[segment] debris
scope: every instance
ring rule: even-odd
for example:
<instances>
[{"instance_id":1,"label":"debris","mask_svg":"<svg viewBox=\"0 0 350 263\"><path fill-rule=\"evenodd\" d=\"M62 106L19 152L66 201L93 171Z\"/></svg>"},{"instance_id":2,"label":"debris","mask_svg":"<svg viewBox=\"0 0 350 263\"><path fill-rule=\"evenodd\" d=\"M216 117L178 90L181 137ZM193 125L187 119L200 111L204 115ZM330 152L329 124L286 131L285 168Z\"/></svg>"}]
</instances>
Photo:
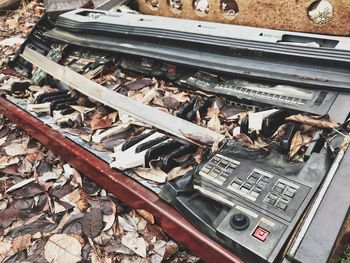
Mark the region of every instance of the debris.
<instances>
[{"instance_id":1,"label":"debris","mask_svg":"<svg viewBox=\"0 0 350 263\"><path fill-rule=\"evenodd\" d=\"M23 43L25 40L24 38L20 37L12 37L10 38L5 39L1 41L0 42L0 46L10 46L10 47L15 45L19 45Z\"/></svg>"},{"instance_id":2,"label":"debris","mask_svg":"<svg viewBox=\"0 0 350 263\"><path fill-rule=\"evenodd\" d=\"M128 233L122 237L122 244L126 246L128 248L133 251L138 255L139 255L144 258L146 257L146 244L145 240L136 233L134 232L130 232Z\"/></svg>"},{"instance_id":3,"label":"debris","mask_svg":"<svg viewBox=\"0 0 350 263\"><path fill-rule=\"evenodd\" d=\"M46 244L44 249L44 253L46 260L50 262L63 263L75 263L81 260L81 245L77 239L73 237L66 234L55 234L49 238Z\"/></svg>"},{"instance_id":4,"label":"debris","mask_svg":"<svg viewBox=\"0 0 350 263\"><path fill-rule=\"evenodd\" d=\"M307 125L319 128L326 129L333 129L338 127L339 125L336 123L330 120L328 115L322 116L323 117L316 116L312 116L304 114L299 114L297 115L293 115L291 116L286 118L286 121L293 121L301 123Z\"/></svg>"}]
</instances>

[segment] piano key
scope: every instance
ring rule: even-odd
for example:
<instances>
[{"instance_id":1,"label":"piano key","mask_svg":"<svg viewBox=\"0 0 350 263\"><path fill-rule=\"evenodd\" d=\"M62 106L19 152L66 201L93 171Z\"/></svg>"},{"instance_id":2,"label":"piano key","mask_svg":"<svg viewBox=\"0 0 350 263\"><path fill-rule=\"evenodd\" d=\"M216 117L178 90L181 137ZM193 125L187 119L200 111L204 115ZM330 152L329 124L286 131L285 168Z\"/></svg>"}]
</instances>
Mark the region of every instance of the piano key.
<instances>
[{"instance_id":1,"label":"piano key","mask_svg":"<svg viewBox=\"0 0 350 263\"><path fill-rule=\"evenodd\" d=\"M138 143L142 141L151 135L154 134L155 131L150 131L142 133L142 134L132 138L124 143L122 146L121 150L124 151Z\"/></svg>"},{"instance_id":2,"label":"piano key","mask_svg":"<svg viewBox=\"0 0 350 263\"><path fill-rule=\"evenodd\" d=\"M114 149L115 152L110 156L116 159L111 165L113 167L118 169L123 170L139 166L144 165L145 157L147 151L145 150L141 152L136 153L136 149L139 145L147 142L148 141L156 140L156 139L164 137L164 134L157 132L155 132L147 138L124 151L122 151L122 145L119 146Z\"/></svg>"},{"instance_id":3,"label":"piano key","mask_svg":"<svg viewBox=\"0 0 350 263\"><path fill-rule=\"evenodd\" d=\"M170 140L172 141L167 141L155 146L154 146L146 151L145 158L145 164L144 164L146 168L150 168L150 164L149 164L151 160L157 159L157 158L170 153L173 151L174 151L181 146L181 143L177 142L178 141Z\"/></svg>"},{"instance_id":4,"label":"piano key","mask_svg":"<svg viewBox=\"0 0 350 263\"><path fill-rule=\"evenodd\" d=\"M147 141L149 142L144 142L143 144L142 140L140 145L139 143L135 151L137 153L141 152L154 146L160 144L158 143L164 142L168 137L166 136L164 136L153 140Z\"/></svg>"},{"instance_id":5,"label":"piano key","mask_svg":"<svg viewBox=\"0 0 350 263\"><path fill-rule=\"evenodd\" d=\"M175 167L180 165L180 163L175 160L183 156L194 152L195 151L195 147L191 145L183 145L178 149L164 157L164 158L161 163L160 167L164 172L168 172Z\"/></svg>"}]
</instances>

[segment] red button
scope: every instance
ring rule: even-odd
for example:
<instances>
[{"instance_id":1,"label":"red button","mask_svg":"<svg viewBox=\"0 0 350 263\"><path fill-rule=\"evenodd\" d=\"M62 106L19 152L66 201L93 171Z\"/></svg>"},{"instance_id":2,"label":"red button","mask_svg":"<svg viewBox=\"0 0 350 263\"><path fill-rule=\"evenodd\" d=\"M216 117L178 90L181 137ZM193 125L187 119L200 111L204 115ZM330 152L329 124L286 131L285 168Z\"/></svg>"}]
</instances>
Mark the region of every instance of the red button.
<instances>
[{"instance_id":1,"label":"red button","mask_svg":"<svg viewBox=\"0 0 350 263\"><path fill-rule=\"evenodd\" d=\"M265 241L268 236L270 232L266 230L261 227L258 226L255 230L253 234L254 237L263 242Z\"/></svg>"}]
</instances>

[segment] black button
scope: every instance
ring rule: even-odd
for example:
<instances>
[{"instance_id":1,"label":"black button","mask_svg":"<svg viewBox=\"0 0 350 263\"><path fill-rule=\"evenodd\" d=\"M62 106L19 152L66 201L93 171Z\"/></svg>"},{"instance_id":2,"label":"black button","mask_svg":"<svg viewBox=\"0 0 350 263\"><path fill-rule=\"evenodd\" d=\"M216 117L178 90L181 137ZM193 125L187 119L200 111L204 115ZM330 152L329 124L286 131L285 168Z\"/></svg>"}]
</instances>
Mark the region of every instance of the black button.
<instances>
[{"instance_id":1,"label":"black button","mask_svg":"<svg viewBox=\"0 0 350 263\"><path fill-rule=\"evenodd\" d=\"M231 227L237 230L242 230L246 229L249 225L250 221L248 216L242 213L236 213L231 217L230 222Z\"/></svg>"}]
</instances>

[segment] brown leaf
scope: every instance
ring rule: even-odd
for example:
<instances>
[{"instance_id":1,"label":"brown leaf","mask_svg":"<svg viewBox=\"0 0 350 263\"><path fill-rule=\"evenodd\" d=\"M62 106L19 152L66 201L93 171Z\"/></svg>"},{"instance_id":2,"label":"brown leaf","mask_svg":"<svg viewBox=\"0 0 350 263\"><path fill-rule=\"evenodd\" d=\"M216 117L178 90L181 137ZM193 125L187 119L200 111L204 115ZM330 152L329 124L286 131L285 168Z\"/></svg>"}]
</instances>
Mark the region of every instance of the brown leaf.
<instances>
[{"instance_id":1,"label":"brown leaf","mask_svg":"<svg viewBox=\"0 0 350 263\"><path fill-rule=\"evenodd\" d=\"M49 238L45 246L44 251L44 255L46 260L50 262L61 263L75 263L81 260L81 250L82 248L80 243L77 239L66 234L55 234Z\"/></svg>"},{"instance_id":2,"label":"brown leaf","mask_svg":"<svg viewBox=\"0 0 350 263\"><path fill-rule=\"evenodd\" d=\"M91 120L90 124L91 128L93 131L99 129L110 128L113 123L113 118L112 118L107 115L101 118L96 118Z\"/></svg>"},{"instance_id":3,"label":"brown leaf","mask_svg":"<svg viewBox=\"0 0 350 263\"><path fill-rule=\"evenodd\" d=\"M0 169L3 169L9 166L19 163L20 160L19 159L17 156L1 156L0 159Z\"/></svg>"},{"instance_id":4,"label":"brown leaf","mask_svg":"<svg viewBox=\"0 0 350 263\"><path fill-rule=\"evenodd\" d=\"M97 208L92 208L91 211L85 213L85 214L82 220L82 228L83 232L87 237L94 238L98 236L102 230L104 226L103 225L103 218L101 210Z\"/></svg>"},{"instance_id":5,"label":"brown leaf","mask_svg":"<svg viewBox=\"0 0 350 263\"><path fill-rule=\"evenodd\" d=\"M327 129L328 128L333 129L338 127L339 125L336 123L330 120L328 115L323 116L321 117L317 116L313 116L302 114L296 114L298 115L293 115L286 118L287 121L293 121L305 124L311 126L319 128Z\"/></svg>"},{"instance_id":6,"label":"brown leaf","mask_svg":"<svg viewBox=\"0 0 350 263\"><path fill-rule=\"evenodd\" d=\"M145 179L153 181L159 183L165 183L167 179L167 174L158 168L157 169L149 168L137 167L139 168L135 168L134 171L137 175Z\"/></svg>"},{"instance_id":7,"label":"brown leaf","mask_svg":"<svg viewBox=\"0 0 350 263\"><path fill-rule=\"evenodd\" d=\"M213 115L211 119L209 121L207 125L208 128L216 132L220 132L221 128L220 118L219 120L218 115Z\"/></svg>"},{"instance_id":8,"label":"brown leaf","mask_svg":"<svg viewBox=\"0 0 350 263\"><path fill-rule=\"evenodd\" d=\"M132 81L125 84L122 86L129 90L134 91L140 90L141 89L151 84L152 83L152 79L139 79Z\"/></svg>"},{"instance_id":9,"label":"brown leaf","mask_svg":"<svg viewBox=\"0 0 350 263\"><path fill-rule=\"evenodd\" d=\"M12 248L16 251L18 252L23 250L27 248L30 244L30 243L32 236L29 234L25 234L27 235L19 236L17 237L12 240Z\"/></svg>"},{"instance_id":10,"label":"brown leaf","mask_svg":"<svg viewBox=\"0 0 350 263\"><path fill-rule=\"evenodd\" d=\"M190 100L190 95L188 93L184 92L178 92L180 93L172 94L170 96L175 99L179 102L182 103L186 102Z\"/></svg>"},{"instance_id":11,"label":"brown leaf","mask_svg":"<svg viewBox=\"0 0 350 263\"><path fill-rule=\"evenodd\" d=\"M164 107L168 108L169 109L177 110L179 108L180 104L180 103L176 98L172 97L168 96L170 97L164 97L162 100Z\"/></svg>"},{"instance_id":12,"label":"brown leaf","mask_svg":"<svg viewBox=\"0 0 350 263\"><path fill-rule=\"evenodd\" d=\"M299 151L303 144L303 139L302 135L300 131L297 131L293 137L290 148L289 155L290 158L294 156Z\"/></svg>"},{"instance_id":13,"label":"brown leaf","mask_svg":"<svg viewBox=\"0 0 350 263\"><path fill-rule=\"evenodd\" d=\"M233 137L236 140L241 142L245 142L248 145L253 145L254 143L250 138L250 137L245 134L241 133Z\"/></svg>"},{"instance_id":14,"label":"brown leaf","mask_svg":"<svg viewBox=\"0 0 350 263\"><path fill-rule=\"evenodd\" d=\"M271 137L272 138L278 140L280 140L285 133L287 128L287 124L284 124L280 126L277 130Z\"/></svg>"},{"instance_id":15,"label":"brown leaf","mask_svg":"<svg viewBox=\"0 0 350 263\"><path fill-rule=\"evenodd\" d=\"M220 113L220 109L217 106L215 102L212 107L208 109L207 114L207 115L209 118L218 117Z\"/></svg>"},{"instance_id":16,"label":"brown leaf","mask_svg":"<svg viewBox=\"0 0 350 263\"><path fill-rule=\"evenodd\" d=\"M155 222L153 215L145 210L141 209L136 209L136 212L141 216L147 221L151 224L154 224Z\"/></svg>"}]
</instances>

